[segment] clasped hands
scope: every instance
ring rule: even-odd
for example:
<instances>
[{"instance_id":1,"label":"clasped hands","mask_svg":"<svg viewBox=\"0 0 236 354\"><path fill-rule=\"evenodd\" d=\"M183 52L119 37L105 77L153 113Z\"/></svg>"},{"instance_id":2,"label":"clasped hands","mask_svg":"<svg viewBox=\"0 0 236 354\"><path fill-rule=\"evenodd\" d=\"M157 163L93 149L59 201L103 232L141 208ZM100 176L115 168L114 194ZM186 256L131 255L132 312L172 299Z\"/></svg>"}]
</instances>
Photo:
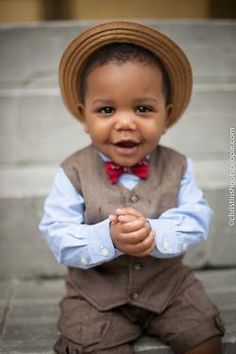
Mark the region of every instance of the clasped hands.
<instances>
[{"instance_id":1,"label":"clasped hands","mask_svg":"<svg viewBox=\"0 0 236 354\"><path fill-rule=\"evenodd\" d=\"M113 243L116 248L123 253L133 256L139 257L143 257L147 256L152 252L155 247L155 232L151 229L150 225L143 215L134 209L130 207L116 209L118 210L114 213L109 216L110 224L110 232Z\"/></svg>"}]
</instances>

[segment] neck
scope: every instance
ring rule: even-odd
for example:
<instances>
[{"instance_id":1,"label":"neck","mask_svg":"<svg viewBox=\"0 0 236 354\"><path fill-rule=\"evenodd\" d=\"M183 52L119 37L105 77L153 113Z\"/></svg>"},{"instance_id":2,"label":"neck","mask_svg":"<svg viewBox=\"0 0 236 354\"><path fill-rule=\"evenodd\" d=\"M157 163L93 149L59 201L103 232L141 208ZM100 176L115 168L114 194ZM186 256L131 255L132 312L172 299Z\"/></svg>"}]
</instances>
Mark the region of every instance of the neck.
<instances>
[{"instance_id":1,"label":"neck","mask_svg":"<svg viewBox=\"0 0 236 354\"><path fill-rule=\"evenodd\" d=\"M102 161L105 162L109 161L114 163L111 159L102 153L98 150L97 151L97 152ZM143 160L146 158L149 162L150 158L150 154L148 154L145 158L138 162L144 161ZM123 167L125 167L124 165Z\"/></svg>"}]
</instances>

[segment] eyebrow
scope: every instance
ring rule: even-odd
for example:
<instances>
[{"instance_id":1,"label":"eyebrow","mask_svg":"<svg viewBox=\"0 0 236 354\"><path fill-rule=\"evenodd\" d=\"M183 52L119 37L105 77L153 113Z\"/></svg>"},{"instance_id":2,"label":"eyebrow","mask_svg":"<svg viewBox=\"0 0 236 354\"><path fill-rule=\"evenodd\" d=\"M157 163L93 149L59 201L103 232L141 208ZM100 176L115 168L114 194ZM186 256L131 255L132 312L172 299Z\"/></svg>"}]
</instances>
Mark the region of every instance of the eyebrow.
<instances>
[{"instance_id":1,"label":"eyebrow","mask_svg":"<svg viewBox=\"0 0 236 354\"><path fill-rule=\"evenodd\" d=\"M158 101L158 100L154 98L145 97L141 97L136 99L133 101L138 103L141 102L146 102L157 103ZM115 101L112 99L94 99L96 100L92 101L92 104L111 104Z\"/></svg>"},{"instance_id":2,"label":"eyebrow","mask_svg":"<svg viewBox=\"0 0 236 354\"><path fill-rule=\"evenodd\" d=\"M96 103L103 104L110 104L114 102L112 99L94 99L96 100L92 101L92 104L98 104Z\"/></svg>"},{"instance_id":3,"label":"eyebrow","mask_svg":"<svg viewBox=\"0 0 236 354\"><path fill-rule=\"evenodd\" d=\"M142 102L147 102L148 101L149 102L156 103L159 101L157 99L149 97L142 97L138 98L134 101L139 102L141 101Z\"/></svg>"}]
</instances>

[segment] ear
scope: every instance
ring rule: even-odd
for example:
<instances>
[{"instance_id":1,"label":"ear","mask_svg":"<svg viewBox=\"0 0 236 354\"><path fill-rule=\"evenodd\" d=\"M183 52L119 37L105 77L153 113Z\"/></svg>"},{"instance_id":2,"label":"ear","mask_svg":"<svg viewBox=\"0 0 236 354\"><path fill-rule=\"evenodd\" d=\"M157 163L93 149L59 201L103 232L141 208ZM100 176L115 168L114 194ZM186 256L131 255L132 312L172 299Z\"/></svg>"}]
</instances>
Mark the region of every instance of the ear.
<instances>
[{"instance_id":1,"label":"ear","mask_svg":"<svg viewBox=\"0 0 236 354\"><path fill-rule=\"evenodd\" d=\"M79 116L81 117L81 121L84 127L84 131L87 133L88 133L88 129L86 121L85 110L85 108L83 104L79 104L78 107Z\"/></svg>"},{"instance_id":2,"label":"ear","mask_svg":"<svg viewBox=\"0 0 236 354\"><path fill-rule=\"evenodd\" d=\"M163 131L162 135L163 134L165 134L167 129L169 125L169 118L171 114L173 106L172 104L168 104L166 107L166 110L165 123Z\"/></svg>"}]
</instances>

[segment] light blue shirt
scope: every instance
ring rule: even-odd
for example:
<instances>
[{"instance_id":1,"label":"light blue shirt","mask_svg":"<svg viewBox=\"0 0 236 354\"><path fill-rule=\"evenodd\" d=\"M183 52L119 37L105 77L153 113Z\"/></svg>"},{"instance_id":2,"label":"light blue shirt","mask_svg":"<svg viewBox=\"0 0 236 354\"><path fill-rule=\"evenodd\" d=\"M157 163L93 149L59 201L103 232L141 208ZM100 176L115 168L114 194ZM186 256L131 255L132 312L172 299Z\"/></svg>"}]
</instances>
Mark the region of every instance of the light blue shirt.
<instances>
[{"instance_id":1,"label":"light blue shirt","mask_svg":"<svg viewBox=\"0 0 236 354\"><path fill-rule=\"evenodd\" d=\"M84 224L84 198L77 192L61 167L55 177L54 183L50 193L45 202L44 211L44 215L39 226L47 241L51 250L58 262L63 264L69 266L85 269L91 268L119 257L122 253L114 247L109 231L109 218L103 221L93 225L88 225ZM212 212L203 196L202 191L197 187L191 159L187 159L187 168L182 178L176 207L168 210L161 215L158 219L147 219L156 235L155 238L156 246L151 255L158 258L169 258L177 256L185 252L188 248L196 245L206 239L208 232L209 223L212 216ZM117 184L130 190L139 183L139 177L129 173L122 175Z\"/></svg>"}]
</instances>

